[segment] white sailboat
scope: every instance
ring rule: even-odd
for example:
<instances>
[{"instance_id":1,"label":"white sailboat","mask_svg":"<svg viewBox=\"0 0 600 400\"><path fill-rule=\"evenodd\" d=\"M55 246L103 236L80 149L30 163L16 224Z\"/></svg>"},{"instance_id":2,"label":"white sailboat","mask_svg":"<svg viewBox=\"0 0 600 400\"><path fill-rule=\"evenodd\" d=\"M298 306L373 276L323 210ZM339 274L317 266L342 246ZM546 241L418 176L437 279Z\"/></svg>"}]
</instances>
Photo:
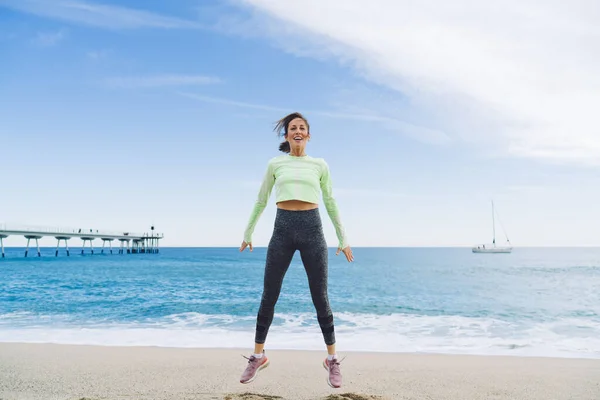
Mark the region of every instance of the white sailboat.
<instances>
[{"instance_id":1,"label":"white sailboat","mask_svg":"<svg viewBox=\"0 0 600 400\"><path fill-rule=\"evenodd\" d=\"M504 234L506 238L507 244L506 246L497 246L496 243L495 220L495 214L494 203L492 200L492 215L493 235L493 239L492 244L481 244L473 247L472 250L473 253L512 253L512 246L504 229L502 229Z\"/></svg>"}]
</instances>

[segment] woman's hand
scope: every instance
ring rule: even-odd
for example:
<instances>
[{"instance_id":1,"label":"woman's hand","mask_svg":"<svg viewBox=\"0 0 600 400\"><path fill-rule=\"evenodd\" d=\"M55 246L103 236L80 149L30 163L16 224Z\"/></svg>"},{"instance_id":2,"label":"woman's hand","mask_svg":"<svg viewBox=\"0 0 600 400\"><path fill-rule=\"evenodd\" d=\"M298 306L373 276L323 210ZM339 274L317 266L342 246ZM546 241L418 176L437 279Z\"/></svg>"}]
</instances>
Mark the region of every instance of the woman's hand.
<instances>
[{"instance_id":1,"label":"woman's hand","mask_svg":"<svg viewBox=\"0 0 600 400\"><path fill-rule=\"evenodd\" d=\"M243 252L246 247L249 247L250 251L253 251L253 248L252 243L248 243L244 241L243 241L241 246L239 250L241 252Z\"/></svg>"},{"instance_id":2,"label":"woman's hand","mask_svg":"<svg viewBox=\"0 0 600 400\"><path fill-rule=\"evenodd\" d=\"M349 263L350 262L354 261L354 259L352 251L349 245L347 247L343 249L339 248L337 249L336 256L339 255L340 251L342 251L346 257Z\"/></svg>"}]
</instances>

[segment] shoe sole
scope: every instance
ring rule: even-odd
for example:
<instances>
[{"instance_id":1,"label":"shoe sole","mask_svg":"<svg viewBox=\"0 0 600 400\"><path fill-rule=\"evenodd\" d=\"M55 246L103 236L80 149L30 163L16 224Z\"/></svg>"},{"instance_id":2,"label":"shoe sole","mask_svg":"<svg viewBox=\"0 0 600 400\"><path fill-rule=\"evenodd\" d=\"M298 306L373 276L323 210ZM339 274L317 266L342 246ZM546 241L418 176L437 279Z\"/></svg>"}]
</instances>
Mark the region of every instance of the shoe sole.
<instances>
[{"instance_id":1,"label":"shoe sole","mask_svg":"<svg viewBox=\"0 0 600 400\"><path fill-rule=\"evenodd\" d=\"M260 366L255 373L253 377L246 381L240 381L240 383L245 384L247 384L251 383L257 378L258 374L262 369L267 368L270 362L270 361L268 358L267 361Z\"/></svg>"},{"instance_id":2,"label":"shoe sole","mask_svg":"<svg viewBox=\"0 0 600 400\"><path fill-rule=\"evenodd\" d=\"M326 379L327 382L329 386L335 389L342 387L340 386L334 386L331 382L328 375ZM327 365L326 360L323 361L323 366L327 371L329 374L329 369Z\"/></svg>"}]
</instances>

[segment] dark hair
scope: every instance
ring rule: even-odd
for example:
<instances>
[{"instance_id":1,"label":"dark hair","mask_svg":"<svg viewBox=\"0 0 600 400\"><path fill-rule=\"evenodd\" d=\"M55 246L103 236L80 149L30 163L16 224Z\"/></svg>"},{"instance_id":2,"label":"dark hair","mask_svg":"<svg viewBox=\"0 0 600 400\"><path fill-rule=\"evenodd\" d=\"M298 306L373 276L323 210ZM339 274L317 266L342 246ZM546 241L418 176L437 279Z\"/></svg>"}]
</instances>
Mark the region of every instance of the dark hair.
<instances>
[{"instance_id":1,"label":"dark hair","mask_svg":"<svg viewBox=\"0 0 600 400\"><path fill-rule=\"evenodd\" d=\"M298 112L294 112L277 121L276 125L274 129L278 134L279 136L283 136L287 135L289 125L291 121L297 118L301 118L306 124L308 130L310 131L310 127L308 122L306 118L302 114ZM291 151L290 146L288 140L282 142L279 146L279 150L283 152L288 153Z\"/></svg>"}]
</instances>

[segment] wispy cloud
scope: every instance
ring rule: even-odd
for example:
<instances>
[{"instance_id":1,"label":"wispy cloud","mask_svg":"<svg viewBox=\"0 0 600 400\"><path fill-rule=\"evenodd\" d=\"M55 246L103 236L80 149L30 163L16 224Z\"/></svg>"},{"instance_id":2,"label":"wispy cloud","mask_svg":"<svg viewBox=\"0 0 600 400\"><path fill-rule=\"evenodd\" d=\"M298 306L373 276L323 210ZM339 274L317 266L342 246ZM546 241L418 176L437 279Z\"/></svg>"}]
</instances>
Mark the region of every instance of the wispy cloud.
<instances>
[{"instance_id":1,"label":"wispy cloud","mask_svg":"<svg viewBox=\"0 0 600 400\"><path fill-rule=\"evenodd\" d=\"M373 122L379 123L389 130L412 136L417 139L426 142L438 144L443 144L449 142L449 137L443 132L415 125L396 119L374 114L348 113L343 112L316 110L306 110L302 113L316 115L338 119L351 119L360 121ZM279 112L286 113L296 111L290 108L286 108L260 104L244 102L216 97L200 95L187 92L178 92L179 95L203 102L245 108Z\"/></svg>"},{"instance_id":2,"label":"wispy cloud","mask_svg":"<svg viewBox=\"0 0 600 400\"><path fill-rule=\"evenodd\" d=\"M91 50L86 53L87 58L91 60L95 60L95 61L104 59L110 55L111 51L109 50Z\"/></svg>"},{"instance_id":3,"label":"wispy cloud","mask_svg":"<svg viewBox=\"0 0 600 400\"><path fill-rule=\"evenodd\" d=\"M290 109L265 105L244 102L221 98L209 96L200 95L186 92L178 92L179 95L192 99L208 103L219 104L230 106L246 108L264 110L271 111L290 112Z\"/></svg>"},{"instance_id":4,"label":"wispy cloud","mask_svg":"<svg viewBox=\"0 0 600 400\"><path fill-rule=\"evenodd\" d=\"M145 88L167 86L182 86L205 85L216 84L221 82L220 78L209 76L195 75L164 74L166 75L142 76L116 77L106 78L105 83L111 87L128 88L134 88L136 87Z\"/></svg>"},{"instance_id":5,"label":"wispy cloud","mask_svg":"<svg viewBox=\"0 0 600 400\"><path fill-rule=\"evenodd\" d=\"M111 29L159 28L168 29L196 29L202 27L197 22L170 16L165 16L147 11L130 8L96 3L72 0L57 1L41 0L0 0L0 5L15 10L40 16L79 24Z\"/></svg>"},{"instance_id":6,"label":"wispy cloud","mask_svg":"<svg viewBox=\"0 0 600 400\"><path fill-rule=\"evenodd\" d=\"M217 28L235 33L267 36L279 47L296 55L334 59L358 72L367 79L407 96L424 121L435 119L465 140L488 148L493 147L513 156L593 164L600 164L600 128L596 120L596 108L600 101L600 26L600 10L595 0L564 1L509 0L500 7L494 3L459 0L451 2L414 2L407 0L373 0L367 5L363 0L330 0L324 9L319 0L238 0L238 4L250 7L251 13L244 18L233 18L240 23L231 26L231 16Z\"/></svg>"},{"instance_id":7,"label":"wispy cloud","mask_svg":"<svg viewBox=\"0 0 600 400\"><path fill-rule=\"evenodd\" d=\"M60 42L68 35L65 29L63 29L53 32L38 32L37 36L32 41L37 44L45 47L49 47L57 45Z\"/></svg>"}]
</instances>

